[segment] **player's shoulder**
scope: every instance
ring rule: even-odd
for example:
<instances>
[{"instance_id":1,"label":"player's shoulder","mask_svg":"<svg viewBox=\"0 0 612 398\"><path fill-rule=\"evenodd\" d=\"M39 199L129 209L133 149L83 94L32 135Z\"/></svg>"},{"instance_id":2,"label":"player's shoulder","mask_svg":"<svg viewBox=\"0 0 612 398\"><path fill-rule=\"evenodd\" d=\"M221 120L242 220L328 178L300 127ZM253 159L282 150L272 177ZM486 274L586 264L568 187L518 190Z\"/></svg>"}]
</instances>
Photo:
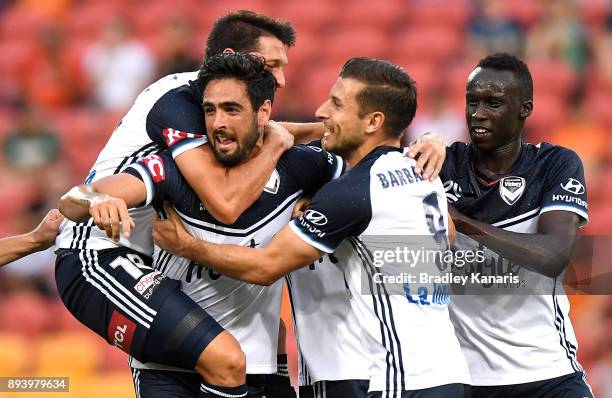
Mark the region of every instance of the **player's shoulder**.
<instances>
[{"instance_id":1,"label":"player's shoulder","mask_svg":"<svg viewBox=\"0 0 612 398\"><path fill-rule=\"evenodd\" d=\"M573 163L577 162L581 162L580 158L576 152L571 149L566 147L545 142L542 142L538 144L532 144L528 143L524 144L524 148L531 152L537 161L551 163L551 162L558 163L562 163L569 162Z\"/></svg>"}]
</instances>

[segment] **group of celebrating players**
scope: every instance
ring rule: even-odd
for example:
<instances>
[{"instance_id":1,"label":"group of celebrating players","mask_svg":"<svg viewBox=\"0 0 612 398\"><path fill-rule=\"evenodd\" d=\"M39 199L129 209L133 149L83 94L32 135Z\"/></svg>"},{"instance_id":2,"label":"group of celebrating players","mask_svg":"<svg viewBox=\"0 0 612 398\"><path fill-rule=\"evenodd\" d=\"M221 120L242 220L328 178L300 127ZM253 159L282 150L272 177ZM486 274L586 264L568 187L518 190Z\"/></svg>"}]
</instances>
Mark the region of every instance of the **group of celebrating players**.
<instances>
[{"instance_id":1,"label":"group of celebrating players","mask_svg":"<svg viewBox=\"0 0 612 398\"><path fill-rule=\"evenodd\" d=\"M527 65L511 54L493 54L481 60L466 80L466 118L471 142L445 145L436 134L426 134L405 151L399 141L416 113L416 84L402 68L384 60L353 58L345 63L326 100L315 113L319 123L277 123L270 120L275 91L285 85L283 69L288 63L286 50L296 43L291 23L248 11L238 11L218 18L208 38L204 64L199 71L166 76L144 90L113 133L84 182L61 197L59 208L64 217L57 239L56 282L64 305L80 322L128 354L137 397L296 397L287 373L280 309L283 281L289 290L299 352L300 397L395 397L410 398L465 397L593 397L576 357L577 343L569 318L569 306L561 281L579 227L588 221L582 162L572 150L546 143L535 145L522 142L523 125L533 110L533 85ZM486 261L458 271L500 275L515 273L522 282L516 291L490 294L488 286L471 286L467 294L432 300L433 291L409 289L403 294L391 294L386 285L373 283L373 236L445 236L453 230L451 217L457 231L456 249L483 249ZM52 243L53 229L63 218L52 212L36 232L37 243L8 255L27 236L4 239L3 262ZM548 237L533 240L533 233Z\"/></svg>"}]
</instances>

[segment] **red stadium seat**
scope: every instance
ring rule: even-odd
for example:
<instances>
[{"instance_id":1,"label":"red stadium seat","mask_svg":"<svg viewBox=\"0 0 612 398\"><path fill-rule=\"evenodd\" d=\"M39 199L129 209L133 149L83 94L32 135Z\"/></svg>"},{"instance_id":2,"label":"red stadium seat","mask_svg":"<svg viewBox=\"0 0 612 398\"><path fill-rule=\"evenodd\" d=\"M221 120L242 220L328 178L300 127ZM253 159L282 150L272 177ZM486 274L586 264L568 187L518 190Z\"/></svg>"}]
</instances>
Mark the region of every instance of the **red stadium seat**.
<instances>
[{"instance_id":1,"label":"red stadium seat","mask_svg":"<svg viewBox=\"0 0 612 398\"><path fill-rule=\"evenodd\" d=\"M457 31L461 31L465 26L472 12L469 1L465 0L412 0L408 2L410 9L409 8L408 20L410 25L417 25L427 27L444 27Z\"/></svg>"},{"instance_id":2,"label":"red stadium seat","mask_svg":"<svg viewBox=\"0 0 612 398\"><path fill-rule=\"evenodd\" d=\"M538 99L542 95L557 96L566 101L572 93L576 83L576 76L569 66L559 61L547 60L533 60L528 62L529 67L534 83L534 98Z\"/></svg>"},{"instance_id":3,"label":"red stadium seat","mask_svg":"<svg viewBox=\"0 0 612 398\"><path fill-rule=\"evenodd\" d=\"M120 14L125 15L124 9L116 3L100 2L92 2L88 3L83 3L70 10L64 23L67 37L82 40L93 40L97 39L103 27L106 26L113 17Z\"/></svg>"},{"instance_id":4,"label":"red stadium seat","mask_svg":"<svg viewBox=\"0 0 612 398\"><path fill-rule=\"evenodd\" d=\"M452 29L445 27L424 27L420 26L415 28L409 28L402 31L397 35L393 52L401 54L402 59L411 59L422 62L437 64L441 66L448 61L456 58L462 49L463 43L466 41Z\"/></svg>"},{"instance_id":5,"label":"red stadium seat","mask_svg":"<svg viewBox=\"0 0 612 398\"><path fill-rule=\"evenodd\" d=\"M397 25L403 23L409 8L407 2L400 0L387 0L378 2L367 0L355 0L357 1L346 2L346 7L343 7L341 18L338 22L342 25L342 29L349 29L349 30L370 28L381 31L392 32Z\"/></svg>"},{"instance_id":6,"label":"red stadium seat","mask_svg":"<svg viewBox=\"0 0 612 398\"><path fill-rule=\"evenodd\" d=\"M7 42L15 40L27 40L35 43L45 24L49 22L45 20L42 16L36 14L22 7L7 7L0 15L0 40ZM5 57L4 52L1 56Z\"/></svg>"},{"instance_id":7,"label":"red stadium seat","mask_svg":"<svg viewBox=\"0 0 612 398\"><path fill-rule=\"evenodd\" d=\"M303 113L307 115L314 115L316 110L329 96L329 91L337 79L343 63L323 63L325 64L314 65L306 71L303 77L300 81L300 90L302 101Z\"/></svg>"},{"instance_id":8,"label":"red stadium seat","mask_svg":"<svg viewBox=\"0 0 612 398\"><path fill-rule=\"evenodd\" d=\"M24 292L3 297L0 303L0 329L6 332L16 333L28 337L32 337L37 336L44 332L49 330L52 320L51 315L47 309L48 301L38 294L30 292Z\"/></svg>"},{"instance_id":9,"label":"red stadium seat","mask_svg":"<svg viewBox=\"0 0 612 398\"><path fill-rule=\"evenodd\" d=\"M527 133L526 140L533 143L547 140L567 118L568 114L568 108L566 103L558 97L550 95L540 94L534 98L534 110L531 116L527 119L526 126Z\"/></svg>"},{"instance_id":10,"label":"red stadium seat","mask_svg":"<svg viewBox=\"0 0 612 398\"><path fill-rule=\"evenodd\" d=\"M320 33L327 32L334 29L335 26L342 17L342 13L337 2L328 0L312 0L310 1L286 2L281 2L271 11L274 16L289 20L294 26L298 34L304 31Z\"/></svg>"},{"instance_id":11,"label":"red stadium seat","mask_svg":"<svg viewBox=\"0 0 612 398\"><path fill-rule=\"evenodd\" d=\"M546 4L541 0L513 0L510 7L507 7L508 16L516 21L525 27L529 27L539 19L546 11Z\"/></svg>"},{"instance_id":12,"label":"red stadium seat","mask_svg":"<svg viewBox=\"0 0 612 398\"><path fill-rule=\"evenodd\" d=\"M610 94L603 92L596 92L587 97L587 106L591 111L594 117L598 120L602 122L608 129L612 129L612 97Z\"/></svg>"},{"instance_id":13,"label":"red stadium seat","mask_svg":"<svg viewBox=\"0 0 612 398\"><path fill-rule=\"evenodd\" d=\"M0 74L11 78L18 81L21 77L21 72L24 67L26 62L30 60L36 46L36 42L28 39L20 39L14 38L0 41Z\"/></svg>"},{"instance_id":14,"label":"red stadium seat","mask_svg":"<svg viewBox=\"0 0 612 398\"><path fill-rule=\"evenodd\" d=\"M373 29L360 29L356 30L343 30L329 35L325 37L326 45L319 48L322 56L326 62L343 65L349 58L358 57L387 58L391 50L389 37L383 32Z\"/></svg>"}]
</instances>

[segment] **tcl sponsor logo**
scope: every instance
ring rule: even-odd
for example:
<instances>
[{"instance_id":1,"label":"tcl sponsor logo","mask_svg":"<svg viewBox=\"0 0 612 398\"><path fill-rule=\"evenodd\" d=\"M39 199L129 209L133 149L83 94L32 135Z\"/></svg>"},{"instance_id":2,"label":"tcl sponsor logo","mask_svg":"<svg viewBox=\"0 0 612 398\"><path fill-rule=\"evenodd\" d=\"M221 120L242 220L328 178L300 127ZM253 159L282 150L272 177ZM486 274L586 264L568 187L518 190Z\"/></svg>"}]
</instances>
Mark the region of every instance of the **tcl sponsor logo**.
<instances>
[{"instance_id":1,"label":"tcl sponsor logo","mask_svg":"<svg viewBox=\"0 0 612 398\"><path fill-rule=\"evenodd\" d=\"M136 328L136 324L117 311L114 311L110 320L107 331L107 341L111 344L119 348L126 353L131 354L131 348L132 342Z\"/></svg>"},{"instance_id":2,"label":"tcl sponsor logo","mask_svg":"<svg viewBox=\"0 0 612 398\"><path fill-rule=\"evenodd\" d=\"M202 138L206 137L205 135L190 133L188 133L170 128L165 128L162 132L168 148L172 147L174 145L184 139L191 138Z\"/></svg>"},{"instance_id":3,"label":"tcl sponsor logo","mask_svg":"<svg viewBox=\"0 0 612 398\"><path fill-rule=\"evenodd\" d=\"M149 171L154 182L159 183L165 179L165 172L163 162L160 156L156 155L149 155L142 159Z\"/></svg>"},{"instance_id":4,"label":"tcl sponsor logo","mask_svg":"<svg viewBox=\"0 0 612 398\"><path fill-rule=\"evenodd\" d=\"M148 300L156 289L161 283L164 277L159 271L155 271L141 277L134 287L134 289L146 299Z\"/></svg>"}]
</instances>

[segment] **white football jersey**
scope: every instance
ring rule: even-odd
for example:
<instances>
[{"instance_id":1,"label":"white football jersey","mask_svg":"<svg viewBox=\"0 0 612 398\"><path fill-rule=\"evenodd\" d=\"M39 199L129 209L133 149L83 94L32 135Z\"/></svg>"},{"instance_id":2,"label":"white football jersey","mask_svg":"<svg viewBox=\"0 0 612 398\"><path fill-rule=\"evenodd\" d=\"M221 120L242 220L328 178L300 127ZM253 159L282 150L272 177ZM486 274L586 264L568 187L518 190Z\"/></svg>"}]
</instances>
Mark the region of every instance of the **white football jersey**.
<instances>
[{"instance_id":1,"label":"white football jersey","mask_svg":"<svg viewBox=\"0 0 612 398\"><path fill-rule=\"evenodd\" d=\"M358 320L350 306L350 292L345 282L342 270L336 265L338 261L332 253L324 256L310 266L294 271L286 276L286 280L291 302L297 343L299 352L298 376L300 385L310 385L318 381L349 380L369 380L370 359L362 341L362 334Z\"/></svg>"},{"instance_id":2,"label":"white football jersey","mask_svg":"<svg viewBox=\"0 0 612 398\"><path fill-rule=\"evenodd\" d=\"M150 156L134 164L124 171L143 180L147 189L147 204L153 204L156 209L161 209L165 200L172 203L188 232L198 239L212 242L254 247L266 246L279 230L289 222L294 205L303 193L310 195L325 183L341 174L344 162L340 158L329 154L314 146L296 145L281 157L262 194L231 226L221 224L210 215L181 174L172 157L177 151ZM202 264L155 249L153 266L169 277L181 281L181 289L236 338L247 358L247 373L252 374L270 374L276 372L278 333L282 292L282 280L268 287L245 283L219 274ZM132 366L173 369L154 364L140 364L133 360ZM194 144L184 144L183 149ZM190 140L197 144L197 140Z\"/></svg>"},{"instance_id":3,"label":"white football jersey","mask_svg":"<svg viewBox=\"0 0 612 398\"><path fill-rule=\"evenodd\" d=\"M204 116L201 107L201 91L193 84L197 76L196 72L169 75L152 84L137 97L134 104L118 125L92 167L84 183L89 184L104 177L118 173L137 160L166 148L180 145L182 139L205 134ZM67 219L61 224L60 232L56 240L56 247L67 249L92 249L96 250L120 247L127 247L149 256L153 254L153 244L151 234L152 211L149 206L128 210L136 225L128 239L122 236L119 242L115 242L93 224L91 219L84 223L75 223Z\"/></svg>"},{"instance_id":4,"label":"white football jersey","mask_svg":"<svg viewBox=\"0 0 612 398\"><path fill-rule=\"evenodd\" d=\"M423 242L430 244L446 234L447 209L443 186L438 179L433 183L421 179L414 171L415 161L404 157L399 148L379 147L372 151L344 176L324 186L315 196L305 213L290 224L294 232L306 242L327 253L335 253L351 293L351 305L364 336L364 344L370 359L370 391L383 391L383 397L396 396L400 392L457 383L470 384L469 372L448 314L448 290L437 290L443 286L433 286L428 292L416 287L419 283L399 283L394 291L389 290L393 282L385 284L376 282L385 266L376 265L376 255L380 242L418 235ZM438 273L436 264L426 270L434 276Z\"/></svg>"}]
</instances>

